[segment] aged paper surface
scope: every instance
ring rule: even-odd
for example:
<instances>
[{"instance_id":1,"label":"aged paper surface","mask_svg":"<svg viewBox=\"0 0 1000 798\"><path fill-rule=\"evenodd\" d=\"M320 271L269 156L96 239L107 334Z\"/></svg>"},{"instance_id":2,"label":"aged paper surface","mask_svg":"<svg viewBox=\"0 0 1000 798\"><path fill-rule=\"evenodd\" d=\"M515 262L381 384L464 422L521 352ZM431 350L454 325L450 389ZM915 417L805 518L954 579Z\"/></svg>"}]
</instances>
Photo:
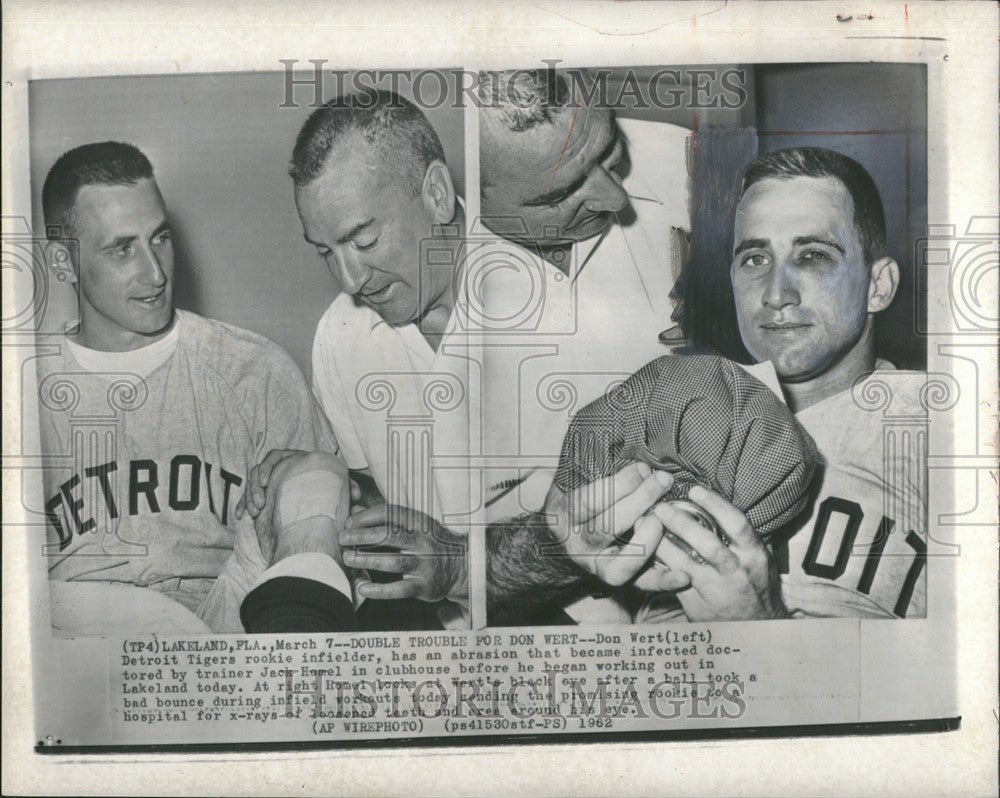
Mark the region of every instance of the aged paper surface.
<instances>
[{"instance_id":1,"label":"aged paper surface","mask_svg":"<svg viewBox=\"0 0 1000 798\"><path fill-rule=\"evenodd\" d=\"M996 685L997 10L989 4L763 4L557 3L529 6L254 4L240 6L13 3L4 25L4 790L17 793L597 793L808 793L973 794L995 792ZM629 375L682 338L739 359L697 325L698 307L726 313L680 278L685 263L709 263L713 233L756 269L778 254L776 233L731 236L733 176L756 156L803 145L831 149L862 163L877 184L886 219L886 248L904 276L879 329L874 351L897 364L796 416L822 453L828 481L842 459L845 484L828 482L794 533L768 550L782 581L781 609L799 617L750 624L744 605L728 615L710 602L647 601L658 565L621 579L595 565L605 586L541 601L552 580L515 592L539 563L490 536L533 530L557 465L556 486L609 473L585 420L629 417L615 390L646 390ZM231 521L246 473L226 444L194 450L183 435L211 426L227 395L185 413L175 394L145 424L169 429L167 448L150 453L137 420L158 388L154 370L116 381L99 365L68 376L44 358L83 362L64 341L67 324L90 317L77 297L107 296L50 263L40 185L60 153L108 138L138 144L152 161L173 229L173 306L246 329L280 344L317 393L347 467L367 471L388 501L422 511L448 529L468 571L466 588L418 594L435 615L394 619L337 569L320 590L340 590L354 625L303 635L266 602L259 627L243 601L279 561L239 562L239 536L257 546L251 523ZM414 102L440 141L446 169L424 180L427 197L455 196L437 231L422 240L418 301L459 253L468 284L443 331L422 322L408 349L430 352L414 406L406 403L411 378L384 337L356 338L358 370L347 386L362 414L353 450L326 390L312 338L338 287L351 292L351 256L337 255L285 173L296 135L315 106L343 92L387 87ZM502 75L501 106L521 89L512 68L566 75L568 89L588 93L604 74L602 110L616 113L609 128L574 115L549 167L554 175L590 158L600 171L563 188L553 177L509 226L503 180L526 182L544 143L525 149L505 172L482 82ZM734 390L750 390L773 419L799 400L769 342L822 323L786 309L807 306L801 275L761 303L786 310L763 321L762 341L729 327L756 360L776 359L778 370L710 372ZM724 445L707 473L693 462L711 448L703 435L673 458L734 501L751 479L778 480L763 496L791 491L789 469L762 478L765 449L722 484ZM233 529L237 563L230 601L221 575L177 549L158 554L157 515L210 548ZM360 304L389 322L407 283L394 263L359 277ZM286 517L336 516L324 497L336 466L326 462L295 484L313 487L279 509ZM94 579L108 553L87 548L106 522L117 544L115 564L145 563L139 574ZM869 501L856 486L850 441L877 453L879 487ZM280 383L286 419L292 378L282 370L247 393L264 397ZM47 414L63 414L68 444L56 451L46 437ZM151 267L140 300L156 313L163 281ZM249 346L206 345L197 357L230 362ZM323 448L322 439L278 434L270 448ZM823 240L794 244L809 262L844 245ZM842 287L830 295L823 331L840 329ZM318 582L315 561L272 574ZM386 560L342 559L340 565L377 570ZM387 449L368 448L364 435L385 431ZM102 438L124 416L130 438ZM272 441L270 415L251 428ZM351 243L378 253L377 237ZM181 335L199 323L179 313ZM676 547L661 551L678 568Z\"/></svg>"}]
</instances>

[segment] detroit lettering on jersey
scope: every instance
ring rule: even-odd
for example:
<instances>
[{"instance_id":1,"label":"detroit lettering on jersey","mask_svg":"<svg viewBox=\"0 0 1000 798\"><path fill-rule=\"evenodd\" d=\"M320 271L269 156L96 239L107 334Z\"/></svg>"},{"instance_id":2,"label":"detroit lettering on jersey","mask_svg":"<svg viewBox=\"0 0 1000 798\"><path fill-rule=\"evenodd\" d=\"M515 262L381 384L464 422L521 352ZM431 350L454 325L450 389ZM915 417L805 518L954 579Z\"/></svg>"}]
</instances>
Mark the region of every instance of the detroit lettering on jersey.
<instances>
[{"instance_id":1,"label":"detroit lettering on jersey","mask_svg":"<svg viewBox=\"0 0 1000 798\"><path fill-rule=\"evenodd\" d=\"M233 513L248 472L270 449L338 450L298 368L278 346L250 332L178 310L176 345L148 368L119 353L97 353L68 345L64 338L42 342L38 350L38 389L48 545L43 552L52 581L97 581L151 588L179 601L218 632L240 631L239 602L263 567L252 518L236 519Z\"/></svg>"},{"instance_id":2,"label":"detroit lettering on jersey","mask_svg":"<svg viewBox=\"0 0 1000 798\"><path fill-rule=\"evenodd\" d=\"M925 618L927 565L926 478L927 414L919 399L927 376L923 373L880 370L856 387L797 414L798 419L813 437L825 461L820 477L814 482L811 512L775 549L786 605L791 612L809 616L844 617ZM885 395L888 406L868 399ZM884 391L871 391L876 382Z\"/></svg>"},{"instance_id":3,"label":"detroit lettering on jersey","mask_svg":"<svg viewBox=\"0 0 1000 798\"><path fill-rule=\"evenodd\" d=\"M861 596L872 596L877 578L881 583L875 594L889 600L879 606L886 610L891 605L892 614L901 618L906 617L925 566L927 549L923 536L914 530L897 530L896 520L877 513L867 518L864 507L858 501L828 495L820 504L811 527L799 532L799 541L807 543L802 559L796 566L806 576L832 582ZM787 539L775 549L780 574L789 576L791 555ZM861 563L861 572L846 578L851 563ZM880 568L884 556L887 564ZM798 546L795 555L802 552ZM911 549L908 555L904 547Z\"/></svg>"},{"instance_id":4,"label":"detroit lettering on jersey","mask_svg":"<svg viewBox=\"0 0 1000 798\"><path fill-rule=\"evenodd\" d=\"M59 551L67 549L74 537L94 532L101 517L113 522L123 516L135 517L141 513L158 514L163 506L174 512L196 512L206 503L208 511L226 525L239 494L231 489L242 485L243 478L223 467L215 468L195 454L179 454L161 464L151 459L128 460L120 465L127 474L124 480L118 478L119 462L111 461L86 468L60 484L57 492L45 502L47 519L57 534ZM112 523L113 529L118 531L118 524Z\"/></svg>"}]
</instances>

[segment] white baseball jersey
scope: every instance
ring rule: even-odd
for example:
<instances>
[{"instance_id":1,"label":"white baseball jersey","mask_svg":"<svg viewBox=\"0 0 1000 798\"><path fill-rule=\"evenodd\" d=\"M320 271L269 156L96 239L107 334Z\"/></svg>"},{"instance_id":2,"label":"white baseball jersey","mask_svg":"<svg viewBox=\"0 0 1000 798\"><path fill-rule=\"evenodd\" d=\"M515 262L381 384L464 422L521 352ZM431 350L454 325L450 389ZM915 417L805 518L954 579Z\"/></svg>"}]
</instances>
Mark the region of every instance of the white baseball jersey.
<instances>
[{"instance_id":1,"label":"white baseball jersey","mask_svg":"<svg viewBox=\"0 0 1000 798\"><path fill-rule=\"evenodd\" d=\"M814 439L825 461L821 478L816 480L811 516L775 552L782 575L783 596L789 611L802 616L918 618L926 616L926 468L927 414L920 395L926 380L926 373L879 370L857 386L796 414L798 419Z\"/></svg>"},{"instance_id":2,"label":"white baseball jersey","mask_svg":"<svg viewBox=\"0 0 1000 798\"><path fill-rule=\"evenodd\" d=\"M105 582L153 588L194 611L216 632L242 632L238 605L255 578L265 569L250 516L237 521L233 513L249 471L273 447L336 451L336 443L299 370L283 349L254 333L177 310L175 346L145 374L138 373L136 353L103 353L60 344L58 351L39 357L39 396L45 462L45 502L49 531L46 555L52 580Z\"/></svg>"}]
</instances>

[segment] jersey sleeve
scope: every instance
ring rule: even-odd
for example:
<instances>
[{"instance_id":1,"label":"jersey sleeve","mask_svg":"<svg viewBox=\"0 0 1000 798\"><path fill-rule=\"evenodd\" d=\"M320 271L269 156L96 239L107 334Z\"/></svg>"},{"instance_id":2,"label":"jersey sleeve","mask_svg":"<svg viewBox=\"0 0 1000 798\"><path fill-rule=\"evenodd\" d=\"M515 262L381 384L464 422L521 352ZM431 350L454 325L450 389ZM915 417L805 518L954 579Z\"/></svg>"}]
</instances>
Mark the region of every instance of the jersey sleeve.
<instances>
[{"instance_id":1,"label":"jersey sleeve","mask_svg":"<svg viewBox=\"0 0 1000 798\"><path fill-rule=\"evenodd\" d=\"M275 345L257 352L258 360L253 363L252 378L240 382L248 417L252 448L248 454L247 471L264 458L273 449L293 449L339 453L336 439L297 366L285 352ZM197 613L214 631L228 633L240 631L240 605L255 579L267 566L259 547L257 536L252 523L246 519L235 527L234 549Z\"/></svg>"},{"instance_id":2,"label":"jersey sleeve","mask_svg":"<svg viewBox=\"0 0 1000 798\"><path fill-rule=\"evenodd\" d=\"M257 463L273 449L297 449L338 453L340 449L337 438L322 410L318 405L299 369L287 354L280 350L269 368L261 394L256 398L256 424L255 454Z\"/></svg>"}]
</instances>

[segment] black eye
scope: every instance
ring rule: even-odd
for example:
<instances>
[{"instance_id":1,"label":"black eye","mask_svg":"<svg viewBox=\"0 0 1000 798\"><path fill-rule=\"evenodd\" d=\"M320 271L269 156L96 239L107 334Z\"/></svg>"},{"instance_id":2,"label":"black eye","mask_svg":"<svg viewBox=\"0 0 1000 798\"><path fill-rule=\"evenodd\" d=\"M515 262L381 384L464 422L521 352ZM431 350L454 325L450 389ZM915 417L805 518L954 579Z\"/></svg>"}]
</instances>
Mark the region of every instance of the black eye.
<instances>
[{"instance_id":1,"label":"black eye","mask_svg":"<svg viewBox=\"0 0 1000 798\"><path fill-rule=\"evenodd\" d=\"M379 239L377 237L370 242L363 244L355 242L355 247L360 251L368 251L374 248L377 244Z\"/></svg>"},{"instance_id":2,"label":"black eye","mask_svg":"<svg viewBox=\"0 0 1000 798\"><path fill-rule=\"evenodd\" d=\"M802 253L800 259L805 261L820 262L826 262L831 260L830 256L827 252L820 250L809 250Z\"/></svg>"}]
</instances>

